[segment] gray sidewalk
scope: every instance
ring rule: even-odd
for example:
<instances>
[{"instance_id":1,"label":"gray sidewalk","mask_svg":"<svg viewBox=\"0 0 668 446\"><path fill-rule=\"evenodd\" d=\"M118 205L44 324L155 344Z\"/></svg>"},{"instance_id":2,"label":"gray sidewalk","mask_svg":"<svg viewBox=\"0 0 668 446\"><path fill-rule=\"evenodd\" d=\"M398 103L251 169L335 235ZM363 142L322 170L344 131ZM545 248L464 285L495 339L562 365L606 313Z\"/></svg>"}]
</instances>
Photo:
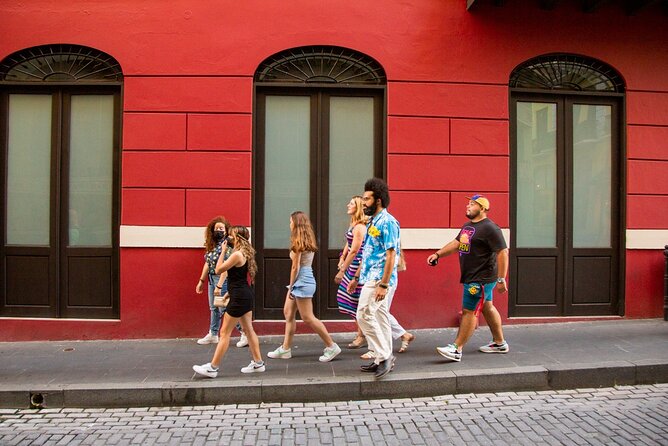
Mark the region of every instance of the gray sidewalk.
<instances>
[{"instance_id":1,"label":"gray sidewalk","mask_svg":"<svg viewBox=\"0 0 668 446\"><path fill-rule=\"evenodd\" d=\"M477 347L490 341L487 327L480 327L465 348L461 363L450 362L436 353L435 347L445 345L454 339L456 329L415 330L417 337L405 354L397 354L395 370L380 382L359 371L359 365L369 363L358 358L365 350L348 350L343 347L353 338L353 334L333 334L334 338L345 350L331 363L317 362L324 345L314 334L297 335L291 360L272 360L265 356L283 340L278 336L261 336L261 349L268 368L265 373L246 375L239 372L250 360L248 349L231 346L222 364L218 379L204 379L193 376L192 365L206 363L212 356L215 346L199 346L192 339L103 341L67 341L0 343L0 407L29 408L31 399L45 407L113 407L203 405L237 403L327 401L430 396L448 394L597 387L668 382L668 323L661 320L620 320L507 326L503 329L510 346L509 354L485 354L477 351ZM300 322L299 331L305 331Z\"/></svg>"}]
</instances>

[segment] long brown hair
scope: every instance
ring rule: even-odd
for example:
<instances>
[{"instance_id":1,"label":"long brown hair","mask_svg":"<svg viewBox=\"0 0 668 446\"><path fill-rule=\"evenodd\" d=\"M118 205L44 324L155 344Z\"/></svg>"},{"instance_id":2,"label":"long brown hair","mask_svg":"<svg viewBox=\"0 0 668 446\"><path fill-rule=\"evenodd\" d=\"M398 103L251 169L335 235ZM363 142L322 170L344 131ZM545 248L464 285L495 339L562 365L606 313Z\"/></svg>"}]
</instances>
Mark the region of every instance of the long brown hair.
<instances>
[{"instance_id":1,"label":"long brown hair","mask_svg":"<svg viewBox=\"0 0 668 446\"><path fill-rule=\"evenodd\" d=\"M363 200L361 196L356 195L351 198L355 205L355 212L351 216L350 222L350 226L354 226L359 223L366 224L368 220L368 218L364 213Z\"/></svg>"},{"instance_id":2,"label":"long brown hair","mask_svg":"<svg viewBox=\"0 0 668 446\"><path fill-rule=\"evenodd\" d=\"M307 251L314 252L318 250L315 234L309 217L303 211L297 211L292 213L290 217L294 226L291 231L291 250L295 252L305 252Z\"/></svg>"},{"instance_id":3,"label":"long brown hair","mask_svg":"<svg viewBox=\"0 0 668 446\"><path fill-rule=\"evenodd\" d=\"M213 239L213 234L216 223L223 223L224 225L226 234L229 233L230 223L222 216L216 216L208 223L205 229L205 241L204 245L207 251L213 251L215 248L215 243Z\"/></svg>"},{"instance_id":4,"label":"long brown hair","mask_svg":"<svg viewBox=\"0 0 668 446\"><path fill-rule=\"evenodd\" d=\"M253 282L257 271L257 264L255 260L255 251L250 242L250 234L248 230L245 226L232 226L230 229L230 235L234 236L235 240L235 244L234 249L240 251L244 256L248 265L248 271L251 278L251 282Z\"/></svg>"}]
</instances>

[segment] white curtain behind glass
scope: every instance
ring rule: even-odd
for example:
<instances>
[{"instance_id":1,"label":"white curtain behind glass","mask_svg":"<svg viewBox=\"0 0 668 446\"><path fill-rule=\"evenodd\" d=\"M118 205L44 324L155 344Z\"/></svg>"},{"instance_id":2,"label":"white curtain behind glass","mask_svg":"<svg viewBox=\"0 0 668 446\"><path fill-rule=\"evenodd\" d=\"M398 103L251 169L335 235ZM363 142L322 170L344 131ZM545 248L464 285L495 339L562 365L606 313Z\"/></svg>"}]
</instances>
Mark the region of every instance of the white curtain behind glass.
<instances>
[{"instance_id":1,"label":"white curtain behind glass","mask_svg":"<svg viewBox=\"0 0 668 446\"><path fill-rule=\"evenodd\" d=\"M611 125L611 107L579 104L574 104L573 110L573 247L611 247L611 168L612 156Z\"/></svg>"},{"instance_id":2,"label":"white curtain behind glass","mask_svg":"<svg viewBox=\"0 0 668 446\"><path fill-rule=\"evenodd\" d=\"M556 247L556 151L556 104L517 102L517 216L516 243L517 247Z\"/></svg>"},{"instance_id":3,"label":"white curtain behind glass","mask_svg":"<svg viewBox=\"0 0 668 446\"><path fill-rule=\"evenodd\" d=\"M331 97L330 104L329 213L329 249L338 249L342 247L345 239L344 235L348 227L349 219L346 213L346 206L353 195L362 195L364 182L373 175L374 131L373 98L353 97Z\"/></svg>"},{"instance_id":4,"label":"white curtain behind glass","mask_svg":"<svg viewBox=\"0 0 668 446\"><path fill-rule=\"evenodd\" d=\"M71 114L69 195L69 246L111 246L112 240L113 156L113 95L77 95L72 97Z\"/></svg>"},{"instance_id":5,"label":"white curtain behind glass","mask_svg":"<svg viewBox=\"0 0 668 446\"><path fill-rule=\"evenodd\" d=\"M13 94L9 98L7 185L7 232L6 236L8 245L48 246L50 242L50 196L52 99L51 95L35 95Z\"/></svg>"},{"instance_id":6,"label":"white curtain behind glass","mask_svg":"<svg viewBox=\"0 0 668 446\"><path fill-rule=\"evenodd\" d=\"M289 217L291 213L298 210L309 213L310 171L310 96L266 96L265 154L264 231L264 248L287 249L290 242Z\"/></svg>"}]
</instances>

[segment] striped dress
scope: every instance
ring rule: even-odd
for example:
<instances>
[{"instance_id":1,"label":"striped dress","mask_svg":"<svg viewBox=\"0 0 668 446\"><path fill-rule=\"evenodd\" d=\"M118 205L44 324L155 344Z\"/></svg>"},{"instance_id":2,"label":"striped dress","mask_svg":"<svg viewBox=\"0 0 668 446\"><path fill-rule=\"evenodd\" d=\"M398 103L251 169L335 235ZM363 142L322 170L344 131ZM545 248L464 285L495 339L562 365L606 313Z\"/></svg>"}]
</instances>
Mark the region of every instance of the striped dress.
<instances>
[{"instance_id":1,"label":"striped dress","mask_svg":"<svg viewBox=\"0 0 668 446\"><path fill-rule=\"evenodd\" d=\"M348 293L347 289L352 278L356 273L360 266L364 244L363 242L349 267L345 272L337 292L337 300L339 311L356 319L356 313L360 294L362 287L359 283L353 294ZM353 240L353 228L349 228L346 234L346 241L349 251Z\"/></svg>"}]
</instances>

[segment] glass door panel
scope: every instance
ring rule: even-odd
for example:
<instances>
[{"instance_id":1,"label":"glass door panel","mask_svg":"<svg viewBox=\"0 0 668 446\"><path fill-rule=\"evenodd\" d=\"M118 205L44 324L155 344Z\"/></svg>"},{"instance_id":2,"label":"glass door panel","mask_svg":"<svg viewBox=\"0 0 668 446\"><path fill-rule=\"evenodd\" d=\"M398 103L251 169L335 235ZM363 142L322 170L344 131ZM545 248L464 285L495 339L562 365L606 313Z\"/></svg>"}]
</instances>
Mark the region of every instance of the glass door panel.
<instances>
[{"instance_id":1,"label":"glass door panel","mask_svg":"<svg viewBox=\"0 0 668 446\"><path fill-rule=\"evenodd\" d=\"M289 249L289 215L299 209L309 214L310 172L310 126L311 100L309 96L266 96L265 153L264 180L264 249Z\"/></svg>"},{"instance_id":2,"label":"glass door panel","mask_svg":"<svg viewBox=\"0 0 668 446\"><path fill-rule=\"evenodd\" d=\"M50 221L51 155L52 95L10 94L9 101L7 167L7 182L6 237L7 245L38 246L48 246L50 242Z\"/></svg>"},{"instance_id":3,"label":"glass door panel","mask_svg":"<svg viewBox=\"0 0 668 446\"><path fill-rule=\"evenodd\" d=\"M557 104L547 103L517 102L517 194L516 217L517 227L514 233L517 247L536 248L556 247L557 241L557 121Z\"/></svg>"},{"instance_id":4,"label":"glass door panel","mask_svg":"<svg viewBox=\"0 0 668 446\"><path fill-rule=\"evenodd\" d=\"M69 169L69 212L68 216L69 226L69 246L111 246L112 240L113 161L114 101L113 95L76 95L71 98L71 123Z\"/></svg>"},{"instance_id":5,"label":"glass door panel","mask_svg":"<svg viewBox=\"0 0 668 446\"><path fill-rule=\"evenodd\" d=\"M370 97L330 97L329 160L329 241L329 249L339 250L343 245L345 233L348 227L348 218L345 213L347 204L353 195L360 195L365 180L373 176L374 168L374 99Z\"/></svg>"},{"instance_id":6,"label":"glass door panel","mask_svg":"<svg viewBox=\"0 0 668 446\"><path fill-rule=\"evenodd\" d=\"M573 109L573 228L573 248L610 248L611 244L612 142L611 136L612 114L612 107L607 105L596 105L574 104Z\"/></svg>"},{"instance_id":7,"label":"glass door panel","mask_svg":"<svg viewBox=\"0 0 668 446\"><path fill-rule=\"evenodd\" d=\"M375 175L382 176L380 157L382 150L382 93L378 91L329 91L310 89L287 89L270 93L260 91L256 97L258 108L257 124L256 195L254 201L257 205L254 223L259 271L256 280L256 314L259 319L281 319L291 263L289 259L289 215L298 209L308 213L315 229L319 248L312 265L318 286L313 301L314 313L322 319L339 319L343 317L338 310L336 299L337 286L333 280L349 219L346 214L346 205L352 195L361 194L365 180Z\"/></svg>"},{"instance_id":8,"label":"glass door panel","mask_svg":"<svg viewBox=\"0 0 668 446\"><path fill-rule=\"evenodd\" d=\"M620 181L619 100L615 98L568 95L536 95L528 93L516 98L512 109L517 130L514 134L513 171L515 188L511 204L516 210L512 217L512 228L510 265L515 287L510 290L510 314L514 316L582 316L617 314L619 301L620 238L619 207L623 186Z\"/></svg>"}]
</instances>

